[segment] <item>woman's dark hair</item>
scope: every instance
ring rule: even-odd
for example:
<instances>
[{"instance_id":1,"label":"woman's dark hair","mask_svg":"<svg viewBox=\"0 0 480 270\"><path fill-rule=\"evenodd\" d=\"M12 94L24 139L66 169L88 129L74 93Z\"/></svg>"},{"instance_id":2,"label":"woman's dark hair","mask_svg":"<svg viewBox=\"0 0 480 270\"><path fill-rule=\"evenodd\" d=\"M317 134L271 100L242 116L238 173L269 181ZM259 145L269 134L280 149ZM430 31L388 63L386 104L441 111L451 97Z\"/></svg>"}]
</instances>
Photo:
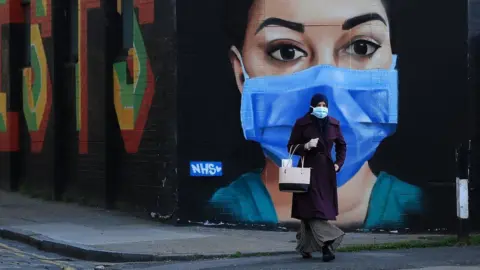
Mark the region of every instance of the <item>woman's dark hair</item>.
<instances>
[{"instance_id":1,"label":"woman's dark hair","mask_svg":"<svg viewBox=\"0 0 480 270\"><path fill-rule=\"evenodd\" d=\"M252 5L255 0L234 0L232 1L228 1L227 5L227 12L225 12L226 20L226 32L228 36L230 44L236 46L240 51L243 46L244 39L245 37L245 33L248 23L249 12Z\"/></svg>"},{"instance_id":2,"label":"woman's dark hair","mask_svg":"<svg viewBox=\"0 0 480 270\"><path fill-rule=\"evenodd\" d=\"M236 46L240 51L243 46L245 36L245 32L247 27L249 14L250 9L255 0L230 0L226 5L227 9L225 21L226 21L226 29L230 44ZM392 0L380 0L385 8L389 23L390 27L390 34L392 49L394 52L394 43L393 38L395 35L393 34L394 28L392 27L394 23L392 11L393 9L392 4Z\"/></svg>"}]
</instances>

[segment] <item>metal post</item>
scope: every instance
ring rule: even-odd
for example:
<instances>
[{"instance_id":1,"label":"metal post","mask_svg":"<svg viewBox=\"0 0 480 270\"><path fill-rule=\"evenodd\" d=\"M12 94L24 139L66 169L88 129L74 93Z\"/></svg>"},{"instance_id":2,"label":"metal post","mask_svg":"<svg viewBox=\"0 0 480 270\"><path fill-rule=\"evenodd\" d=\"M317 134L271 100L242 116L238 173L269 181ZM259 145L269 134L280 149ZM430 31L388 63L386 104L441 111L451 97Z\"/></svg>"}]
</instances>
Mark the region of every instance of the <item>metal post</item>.
<instances>
[{"instance_id":1,"label":"metal post","mask_svg":"<svg viewBox=\"0 0 480 270\"><path fill-rule=\"evenodd\" d=\"M471 139L469 141L460 145L456 150L457 175L456 180L456 193L457 209L458 225L457 232L458 242L463 243L469 243L469 190L468 186L470 175L470 167L471 145Z\"/></svg>"}]
</instances>

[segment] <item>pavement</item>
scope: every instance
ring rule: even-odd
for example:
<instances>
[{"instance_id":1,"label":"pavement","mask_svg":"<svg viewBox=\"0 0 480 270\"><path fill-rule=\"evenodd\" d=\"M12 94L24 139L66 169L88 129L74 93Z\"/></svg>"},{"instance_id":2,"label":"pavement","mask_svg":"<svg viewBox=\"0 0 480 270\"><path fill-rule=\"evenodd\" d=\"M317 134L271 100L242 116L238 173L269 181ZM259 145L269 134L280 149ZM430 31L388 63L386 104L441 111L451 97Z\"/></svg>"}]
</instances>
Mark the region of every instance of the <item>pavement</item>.
<instances>
[{"instance_id":1,"label":"pavement","mask_svg":"<svg viewBox=\"0 0 480 270\"><path fill-rule=\"evenodd\" d=\"M212 228L207 226L195 226L181 227L163 224L153 220L137 218L124 213L64 203L34 199L15 193L0 191L0 236L6 239L21 241L44 251L53 252L70 257L88 261L111 262L190 260L228 257L289 254L294 254L295 232L262 231ZM345 237L342 246L389 243L420 239L425 235L374 234L370 233L348 233Z\"/></svg>"}]
</instances>

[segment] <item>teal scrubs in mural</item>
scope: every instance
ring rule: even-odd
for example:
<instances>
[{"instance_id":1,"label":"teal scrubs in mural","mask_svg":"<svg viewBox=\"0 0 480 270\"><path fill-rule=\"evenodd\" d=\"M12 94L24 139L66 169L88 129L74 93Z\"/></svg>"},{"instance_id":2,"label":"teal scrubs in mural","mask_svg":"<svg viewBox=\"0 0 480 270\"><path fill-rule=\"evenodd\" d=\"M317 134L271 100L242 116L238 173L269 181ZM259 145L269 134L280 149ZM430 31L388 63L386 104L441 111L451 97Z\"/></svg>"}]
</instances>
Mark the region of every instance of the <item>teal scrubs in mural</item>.
<instances>
[{"instance_id":1,"label":"teal scrubs in mural","mask_svg":"<svg viewBox=\"0 0 480 270\"><path fill-rule=\"evenodd\" d=\"M278 223L278 218L272 200L268 191L262 181L260 171L248 173L243 175L227 187L219 189L211 198L210 203L217 209L232 215L236 221L246 223ZM417 214L422 211L421 206L422 196L420 188L404 182L395 177L382 171L378 176L371 195L367 216L364 225L365 230L380 227L403 226L406 214Z\"/></svg>"},{"instance_id":2,"label":"teal scrubs in mural","mask_svg":"<svg viewBox=\"0 0 480 270\"><path fill-rule=\"evenodd\" d=\"M220 209L224 212L233 215L234 219L239 222L250 223L279 223L274 205L269 193L262 181L261 176L261 170L258 171L254 172L246 173L226 187L218 190L211 199L210 202L216 209Z\"/></svg>"},{"instance_id":3,"label":"teal scrubs in mural","mask_svg":"<svg viewBox=\"0 0 480 270\"><path fill-rule=\"evenodd\" d=\"M422 210L422 193L420 188L402 181L395 177L384 172L381 172L378 177L372 191L367 214L364 224L364 229L372 229L384 227L390 228L403 227L405 220L405 215L410 214L420 214Z\"/></svg>"}]
</instances>

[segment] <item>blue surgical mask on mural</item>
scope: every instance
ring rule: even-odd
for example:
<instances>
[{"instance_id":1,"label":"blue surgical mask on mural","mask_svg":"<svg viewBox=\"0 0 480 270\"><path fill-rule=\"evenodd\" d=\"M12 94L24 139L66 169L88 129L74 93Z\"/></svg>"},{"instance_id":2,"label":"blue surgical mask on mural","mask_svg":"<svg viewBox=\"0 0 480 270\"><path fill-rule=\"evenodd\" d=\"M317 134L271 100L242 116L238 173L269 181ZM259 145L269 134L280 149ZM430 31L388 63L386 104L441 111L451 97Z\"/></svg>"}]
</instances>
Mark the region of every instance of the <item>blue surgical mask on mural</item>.
<instances>
[{"instance_id":1,"label":"blue surgical mask on mural","mask_svg":"<svg viewBox=\"0 0 480 270\"><path fill-rule=\"evenodd\" d=\"M242 61L241 55L237 55L241 62L245 78L242 95L241 106L241 122L245 138L259 143L267 156L280 166L281 160L288 158L287 144L293 127L297 119L305 115L310 107L310 99L314 94L321 93L327 96L329 100L329 115L339 120L341 125L341 129L347 144L347 154L343 167L337 175L337 186L340 187L353 177L359 170L374 154L378 146L384 138L394 133L396 129L398 107L398 74L395 69L396 63L396 55L392 60L392 66L388 69L355 70L325 65L314 66L305 70L288 75L249 78ZM299 157L294 155L294 162L298 163ZM332 156L335 160L335 149L332 149Z\"/></svg>"},{"instance_id":2,"label":"blue surgical mask on mural","mask_svg":"<svg viewBox=\"0 0 480 270\"><path fill-rule=\"evenodd\" d=\"M322 119L326 117L328 114L328 108L324 107L317 107L313 108L312 106L312 112L311 114L318 118Z\"/></svg>"}]
</instances>

